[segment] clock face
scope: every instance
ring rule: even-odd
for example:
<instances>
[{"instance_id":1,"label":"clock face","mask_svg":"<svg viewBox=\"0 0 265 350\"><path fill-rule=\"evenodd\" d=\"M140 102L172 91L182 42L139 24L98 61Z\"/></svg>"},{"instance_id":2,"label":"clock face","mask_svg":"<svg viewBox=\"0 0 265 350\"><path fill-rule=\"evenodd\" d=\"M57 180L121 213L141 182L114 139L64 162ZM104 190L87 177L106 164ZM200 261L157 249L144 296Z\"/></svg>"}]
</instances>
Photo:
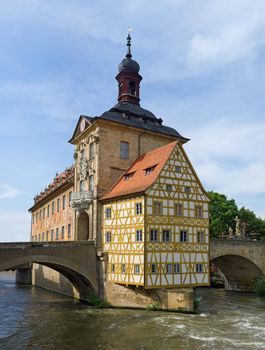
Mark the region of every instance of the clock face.
<instances>
[{"instance_id":1,"label":"clock face","mask_svg":"<svg viewBox=\"0 0 265 350\"><path fill-rule=\"evenodd\" d=\"M83 119L80 124L80 131L83 132L85 128L85 120Z\"/></svg>"}]
</instances>

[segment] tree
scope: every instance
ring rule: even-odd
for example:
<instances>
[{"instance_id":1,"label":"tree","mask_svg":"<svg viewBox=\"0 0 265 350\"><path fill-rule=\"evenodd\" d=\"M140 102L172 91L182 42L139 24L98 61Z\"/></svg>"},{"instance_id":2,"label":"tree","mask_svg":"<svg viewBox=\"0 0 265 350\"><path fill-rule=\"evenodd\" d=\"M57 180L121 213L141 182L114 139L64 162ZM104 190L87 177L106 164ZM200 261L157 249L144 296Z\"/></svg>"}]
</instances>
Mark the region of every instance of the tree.
<instances>
[{"instance_id":1,"label":"tree","mask_svg":"<svg viewBox=\"0 0 265 350\"><path fill-rule=\"evenodd\" d=\"M236 204L234 199L228 200L226 196L217 192L210 191L208 194L211 200L209 207L210 225L210 233L211 237L218 237L228 233L229 227L235 229L235 223L234 219L238 214L238 208Z\"/></svg>"},{"instance_id":2,"label":"tree","mask_svg":"<svg viewBox=\"0 0 265 350\"><path fill-rule=\"evenodd\" d=\"M256 214L252 211L243 207L239 210L238 215L241 220L246 223L246 234L249 236L256 235L259 237L264 237L265 239L265 221L261 218L256 216Z\"/></svg>"}]
</instances>

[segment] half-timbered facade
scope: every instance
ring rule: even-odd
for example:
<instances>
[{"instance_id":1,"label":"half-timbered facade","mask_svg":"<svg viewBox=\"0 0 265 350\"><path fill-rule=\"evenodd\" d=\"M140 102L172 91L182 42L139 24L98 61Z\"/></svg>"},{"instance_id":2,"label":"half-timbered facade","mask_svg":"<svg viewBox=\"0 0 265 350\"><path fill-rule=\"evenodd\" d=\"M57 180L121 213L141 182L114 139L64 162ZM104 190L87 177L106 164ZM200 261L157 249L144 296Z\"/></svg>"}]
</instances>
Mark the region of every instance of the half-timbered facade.
<instances>
[{"instance_id":1,"label":"half-timbered facade","mask_svg":"<svg viewBox=\"0 0 265 350\"><path fill-rule=\"evenodd\" d=\"M102 199L104 204L103 243L103 250L108 253L108 279L114 282L142 286L149 289L182 286L196 286L209 284L209 261L208 256L209 244L208 198L183 148L179 142L174 142L154 150L138 158L113 187Z\"/></svg>"}]
</instances>

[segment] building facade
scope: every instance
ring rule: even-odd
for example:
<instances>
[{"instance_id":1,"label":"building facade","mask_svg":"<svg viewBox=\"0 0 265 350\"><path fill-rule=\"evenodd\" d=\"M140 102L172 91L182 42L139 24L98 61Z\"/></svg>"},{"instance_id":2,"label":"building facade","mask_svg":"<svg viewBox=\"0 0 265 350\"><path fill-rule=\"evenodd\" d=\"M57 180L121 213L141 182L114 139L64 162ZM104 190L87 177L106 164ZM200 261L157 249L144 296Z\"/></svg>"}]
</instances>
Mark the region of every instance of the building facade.
<instances>
[{"instance_id":1,"label":"building facade","mask_svg":"<svg viewBox=\"0 0 265 350\"><path fill-rule=\"evenodd\" d=\"M139 64L132 59L130 34L127 38L127 54L118 67L119 72L116 78L118 85L118 104L98 117L80 116L72 137L69 141L74 147L74 163L72 168L57 176L51 184L35 198L34 204L30 209L32 216L31 239L35 241L72 240L87 240L94 241L99 256L103 262L104 278L108 291L116 284L115 289L120 285L140 287L144 290L151 289L182 287L189 287L209 284L208 273L209 234L208 229L208 198L183 148L188 139L182 136L174 129L163 125L163 120L140 106L140 83L142 79Z\"/></svg>"}]
</instances>

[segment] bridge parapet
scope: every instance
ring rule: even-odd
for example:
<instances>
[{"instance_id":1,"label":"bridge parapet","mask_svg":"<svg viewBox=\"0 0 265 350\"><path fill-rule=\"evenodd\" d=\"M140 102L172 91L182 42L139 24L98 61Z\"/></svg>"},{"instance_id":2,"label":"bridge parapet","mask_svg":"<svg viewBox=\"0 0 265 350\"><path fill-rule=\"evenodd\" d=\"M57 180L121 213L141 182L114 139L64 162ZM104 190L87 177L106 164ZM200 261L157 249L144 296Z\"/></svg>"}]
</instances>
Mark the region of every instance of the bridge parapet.
<instances>
[{"instance_id":1,"label":"bridge parapet","mask_svg":"<svg viewBox=\"0 0 265 350\"><path fill-rule=\"evenodd\" d=\"M48 266L63 274L79 289L83 300L89 288L94 289L97 293L99 290L99 280L97 254L94 241L71 241L67 242L14 242L0 243L0 271L11 269L15 269L15 268L25 264L36 263Z\"/></svg>"}]
</instances>

